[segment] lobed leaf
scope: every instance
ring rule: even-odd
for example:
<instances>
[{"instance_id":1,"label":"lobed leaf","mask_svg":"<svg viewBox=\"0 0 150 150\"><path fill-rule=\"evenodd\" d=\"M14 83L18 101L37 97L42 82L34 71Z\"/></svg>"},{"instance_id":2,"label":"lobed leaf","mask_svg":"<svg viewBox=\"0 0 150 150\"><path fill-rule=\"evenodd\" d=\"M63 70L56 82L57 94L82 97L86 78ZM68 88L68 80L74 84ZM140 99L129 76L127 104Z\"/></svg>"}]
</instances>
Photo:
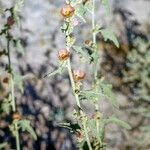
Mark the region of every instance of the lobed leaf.
<instances>
[{"instance_id":1,"label":"lobed leaf","mask_svg":"<svg viewBox=\"0 0 150 150\"><path fill-rule=\"evenodd\" d=\"M31 128L30 121L28 120L22 120L18 121L18 123L19 127L23 130L21 131L26 131L30 133L35 140L37 140L37 136L35 132L32 127Z\"/></svg>"},{"instance_id":2,"label":"lobed leaf","mask_svg":"<svg viewBox=\"0 0 150 150\"><path fill-rule=\"evenodd\" d=\"M131 126L127 123L121 120L114 116L110 116L112 117L109 117L108 122L110 122L114 123L119 126L127 129L131 129Z\"/></svg>"},{"instance_id":3,"label":"lobed leaf","mask_svg":"<svg viewBox=\"0 0 150 150\"><path fill-rule=\"evenodd\" d=\"M105 41L110 40L117 46L115 47L119 47L119 43L116 37L112 31L112 30L108 28L106 29L100 29L99 32L101 32L102 36L103 36Z\"/></svg>"}]
</instances>

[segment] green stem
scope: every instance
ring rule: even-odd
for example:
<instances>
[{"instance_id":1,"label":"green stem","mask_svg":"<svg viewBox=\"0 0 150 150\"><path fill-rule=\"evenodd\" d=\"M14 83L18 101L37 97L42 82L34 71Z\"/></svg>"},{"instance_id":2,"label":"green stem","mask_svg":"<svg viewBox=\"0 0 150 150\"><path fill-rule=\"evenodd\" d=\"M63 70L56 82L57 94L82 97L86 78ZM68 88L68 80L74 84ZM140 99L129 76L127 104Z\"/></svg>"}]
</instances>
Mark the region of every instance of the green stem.
<instances>
[{"instance_id":1,"label":"green stem","mask_svg":"<svg viewBox=\"0 0 150 150\"><path fill-rule=\"evenodd\" d=\"M11 65L10 49L10 44L9 33L7 29L7 37L6 35L7 41L7 50L8 56L7 54L8 59L9 71L11 76L10 79L10 83L11 85L10 84L11 88L11 103L13 112L17 111L16 110L15 101L14 86L14 78ZM16 146L17 150L20 150L20 143L19 138L18 125L16 121L15 126L15 132Z\"/></svg>"},{"instance_id":2,"label":"green stem","mask_svg":"<svg viewBox=\"0 0 150 150\"><path fill-rule=\"evenodd\" d=\"M16 149L19 150L20 150L20 143L19 136L18 127L18 123L16 121L15 125L16 137L15 135L16 143Z\"/></svg>"},{"instance_id":3,"label":"green stem","mask_svg":"<svg viewBox=\"0 0 150 150\"><path fill-rule=\"evenodd\" d=\"M89 149L90 150L92 150L92 148L88 134L87 127L86 126L86 122L84 121L83 125L86 139Z\"/></svg>"},{"instance_id":4,"label":"green stem","mask_svg":"<svg viewBox=\"0 0 150 150\"><path fill-rule=\"evenodd\" d=\"M93 44L96 44L96 33L94 32L96 24L95 26L95 0L92 0L92 25L93 39Z\"/></svg>"},{"instance_id":5,"label":"green stem","mask_svg":"<svg viewBox=\"0 0 150 150\"><path fill-rule=\"evenodd\" d=\"M75 93L75 83L73 77L71 66L70 59L70 57L67 61L67 67L69 76L71 83L73 92L75 96L76 102L79 107L81 107L78 95ZM68 48L67 47L67 49L68 49Z\"/></svg>"}]
</instances>

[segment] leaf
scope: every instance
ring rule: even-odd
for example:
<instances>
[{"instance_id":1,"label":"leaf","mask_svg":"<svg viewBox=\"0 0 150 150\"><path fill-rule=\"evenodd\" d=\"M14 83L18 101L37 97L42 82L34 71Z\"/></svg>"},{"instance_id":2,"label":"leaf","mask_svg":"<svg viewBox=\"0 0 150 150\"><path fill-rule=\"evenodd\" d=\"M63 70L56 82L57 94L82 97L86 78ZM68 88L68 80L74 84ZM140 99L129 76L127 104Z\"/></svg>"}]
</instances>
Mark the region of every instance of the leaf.
<instances>
[{"instance_id":1,"label":"leaf","mask_svg":"<svg viewBox=\"0 0 150 150\"><path fill-rule=\"evenodd\" d=\"M70 48L73 46L76 40L74 36L67 36L66 40L67 42L67 46Z\"/></svg>"},{"instance_id":2,"label":"leaf","mask_svg":"<svg viewBox=\"0 0 150 150\"><path fill-rule=\"evenodd\" d=\"M131 126L127 123L119 119L114 116L110 116L112 117L109 117L108 122L110 122L114 123L119 126L125 128L129 130L130 128L131 130Z\"/></svg>"},{"instance_id":3,"label":"leaf","mask_svg":"<svg viewBox=\"0 0 150 150\"><path fill-rule=\"evenodd\" d=\"M4 101L3 101L1 106L2 110L8 114L10 113L11 109L11 95L9 95L9 97L4 99Z\"/></svg>"},{"instance_id":4,"label":"leaf","mask_svg":"<svg viewBox=\"0 0 150 150\"><path fill-rule=\"evenodd\" d=\"M92 1L87 1L84 6L85 10L91 13L92 13Z\"/></svg>"},{"instance_id":5,"label":"leaf","mask_svg":"<svg viewBox=\"0 0 150 150\"><path fill-rule=\"evenodd\" d=\"M8 146L8 143L6 141L5 143L1 143L0 145L0 149L4 148L7 144Z\"/></svg>"},{"instance_id":6,"label":"leaf","mask_svg":"<svg viewBox=\"0 0 150 150\"><path fill-rule=\"evenodd\" d=\"M62 73L64 70L66 66L66 64L67 63L64 62L60 63L58 69L56 69L56 70L45 75L44 78L49 77L51 77L57 74L62 74Z\"/></svg>"},{"instance_id":7,"label":"leaf","mask_svg":"<svg viewBox=\"0 0 150 150\"><path fill-rule=\"evenodd\" d=\"M25 77L17 74L14 74L14 79L15 85L21 90L22 94L24 90L23 84L24 78Z\"/></svg>"},{"instance_id":8,"label":"leaf","mask_svg":"<svg viewBox=\"0 0 150 150\"><path fill-rule=\"evenodd\" d=\"M101 82L100 84L101 92L102 96L106 97L112 104L114 107L119 108L119 106L116 96L112 90L112 85L110 84L106 84Z\"/></svg>"},{"instance_id":9,"label":"leaf","mask_svg":"<svg viewBox=\"0 0 150 150\"><path fill-rule=\"evenodd\" d=\"M35 140L37 140L37 136L35 132L32 127L31 128L30 121L28 120L22 120L18 121L18 123L19 127L23 130L21 131L26 131L30 133Z\"/></svg>"},{"instance_id":10,"label":"leaf","mask_svg":"<svg viewBox=\"0 0 150 150\"><path fill-rule=\"evenodd\" d=\"M20 40L17 40L16 45L17 48L22 55L24 55L25 51L25 50L22 45Z\"/></svg>"},{"instance_id":11,"label":"leaf","mask_svg":"<svg viewBox=\"0 0 150 150\"><path fill-rule=\"evenodd\" d=\"M80 100L84 100L85 99L95 101L97 98L98 100L98 98L100 95L100 93L96 93L95 90L84 90L86 91L81 91L79 95Z\"/></svg>"},{"instance_id":12,"label":"leaf","mask_svg":"<svg viewBox=\"0 0 150 150\"><path fill-rule=\"evenodd\" d=\"M78 123L72 124L74 123L59 123L59 126L62 127L69 129L70 131L74 132L79 129L81 129L81 128Z\"/></svg>"},{"instance_id":13,"label":"leaf","mask_svg":"<svg viewBox=\"0 0 150 150\"><path fill-rule=\"evenodd\" d=\"M85 49L84 51L83 48L80 46L73 46L72 48L79 54L80 54L82 58L83 58L88 62L90 63L92 58Z\"/></svg>"},{"instance_id":14,"label":"leaf","mask_svg":"<svg viewBox=\"0 0 150 150\"><path fill-rule=\"evenodd\" d=\"M80 5L76 6L76 11L75 12L78 17L84 22L86 22L85 18L84 20L84 16L86 12L86 11L85 7L83 5Z\"/></svg>"},{"instance_id":15,"label":"leaf","mask_svg":"<svg viewBox=\"0 0 150 150\"><path fill-rule=\"evenodd\" d=\"M100 31L103 36L105 41L110 40L117 46L115 47L119 47L119 43L116 37L112 31L112 30L108 28L106 29L100 29Z\"/></svg>"},{"instance_id":16,"label":"leaf","mask_svg":"<svg viewBox=\"0 0 150 150\"><path fill-rule=\"evenodd\" d=\"M110 3L109 5L109 0L102 0L102 4L105 8L107 12L107 14L110 14L111 10Z\"/></svg>"},{"instance_id":17,"label":"leaf","mask_svg":"<svg viewBox=\"0 0 150 150\"><path fill-rule=\"evenodd\" d=\"M16 2L13 8L13 14L15 19L18 24L19 26L20 24L20 20L18 16L18 14L23 6L25 0L16 0Z\"/></svg>"}]
</instances>

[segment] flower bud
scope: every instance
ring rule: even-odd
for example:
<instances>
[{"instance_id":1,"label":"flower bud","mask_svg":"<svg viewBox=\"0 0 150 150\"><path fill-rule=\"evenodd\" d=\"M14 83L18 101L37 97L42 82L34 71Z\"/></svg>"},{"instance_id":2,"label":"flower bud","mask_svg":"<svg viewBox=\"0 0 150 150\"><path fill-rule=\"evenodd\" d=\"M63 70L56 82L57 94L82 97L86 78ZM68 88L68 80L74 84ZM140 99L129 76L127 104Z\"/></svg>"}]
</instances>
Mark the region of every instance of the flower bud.
<instances>
[{"instance_id":1,"label":"flower bud","mask_svg":"<svg viewBox=\"0 0 150 150\"><path fill-rule=\"evenodd\" d=\"M58 52L58 56L59 60L63 61L68 59L70 55L70 52L65 49L63 49Z\"/></svg>"},{"instance_id":2,"label":"flower bud","mask_svg":"<svg viewBox=\"0 0 150 150\"><path fill-rule=\"evenodd\" d=\"M85 75L85 73L83 71L79 70L73 70L73 77L75 81L80 81L84 79Z\"/></svg>"},{"instance_id":3,"label":"flower bud","mask_svg":"<svg viewBox=\"0 0 150 150\"><path fill-rule=\"evenodd\" d=\"M15 120L20 120L21 119L21 115L17 112L15 113L14 113L12 117L14 121Z\"/></svg>"},{"instance_id":4,"label":"flower bud","mask_svg":"<svg viewBox=\"0 0 150 150\"><path fill-rule=\"evenodd\" d=\"M67 5L63 7L60 12L63 17L68 18L73 16L75 11L74 7L71 6L71 5Z\"/></svg>"}]
</instances>

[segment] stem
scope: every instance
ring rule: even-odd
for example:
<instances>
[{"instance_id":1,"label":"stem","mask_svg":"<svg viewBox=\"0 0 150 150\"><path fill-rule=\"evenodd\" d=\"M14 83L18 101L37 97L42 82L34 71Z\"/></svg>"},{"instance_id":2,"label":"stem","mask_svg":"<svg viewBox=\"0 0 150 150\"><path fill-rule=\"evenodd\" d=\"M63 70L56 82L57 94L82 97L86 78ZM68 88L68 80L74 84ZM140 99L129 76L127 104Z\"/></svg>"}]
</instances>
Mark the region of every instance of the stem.
<instances>
[{"instance_id":1,"label":"stem","mask_svg":"<svg viewBox=\"0 0 150 150\"><path fill-rule=\"evenodd\" d=\"M89 148L89 150L92 150L92 148L88 134L88 132L86 126L86 122L84 121L83 125L86 138L87 143Z\"/></svg>"},{"instance_id":2,"label":"stem","mask_svg":"<svg viewBox=\"0 0 150 150\"><path fill-rule=\"evenodd\" d=\"M16 137L15 135L16 143L16 149L19 150L20 150L20 143L19 136L18 127L18 123L16 121L15 125Z\"/></svg>"},{"instance_id":3,"label":"stem","mask_svg":"<svg viewBox=\"0 0 150 150\"><path fill-rule=\"evenodd\" d=\"M10 52L10 44L9 33L7 29L6 35L7 33L6 39L7 37L7 51L8 55L7 53L8 61L9 69L11 77L10 78L11 82L10 80L11 88L11 103L13 112L17 111L16 110L15 101L14 86L14 77L12 71L11 63ZM15 126L15 132L16 146L17 150L20 150L20 143L19 138L18 125L16 121Z\"/></svg>"},{"instance_id":4,"label":"stem","mask_svg":"<svg viewBox=\"0 0 150 150\"><path fill-rule=\"evenodd\" d=\"M96 33L94 32L95 28L95 0L92 0L92 25L93 39L93 44L96 44Z\"/></svg>"},{"instance_id":5,"label":"stem","mask_svg":"<svg viewBox=\"0 0 150 150\"><path fill-rule=\"evenodd\" d=\"M67 67L69 75L70 81L71 81L72 89L74 93L77 105L80 107L81 107L78 95L75 93L75 82L74 81L72 72L71 67L70 58L69 58L67 63ZM67 49L68 51L68 48Z\"/></svg>"}]
</instances>

